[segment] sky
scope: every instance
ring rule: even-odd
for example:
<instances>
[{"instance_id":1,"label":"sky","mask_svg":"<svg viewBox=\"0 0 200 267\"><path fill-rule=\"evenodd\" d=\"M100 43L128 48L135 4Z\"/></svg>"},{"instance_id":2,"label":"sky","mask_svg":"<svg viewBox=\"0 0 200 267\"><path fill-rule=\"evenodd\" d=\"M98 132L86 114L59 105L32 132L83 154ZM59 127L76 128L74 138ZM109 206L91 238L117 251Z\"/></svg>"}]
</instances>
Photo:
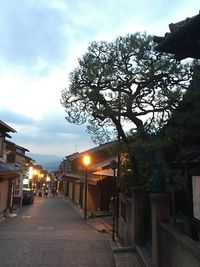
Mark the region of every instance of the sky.
<instances>
[{"instance_id":1,"label":"sky","mask_svg":"<svg viewBox=\"0 0 200 267\"><path fill-rule=\"evenodd\" d=\"M87 133L84 125L79 126L68 123L65 119L65 109L60 103L61 91L69 86L68 74L78 66L78 58L82 57L92 41L113 41L119 36L124 36L129 33L145 32L149 34L162 36L169 30L168 25L199 14L199 0L176 0L172 1L164 0L147 0L143 1L121 0L6 0L0 0L0 119L18 131L12 135L11 141L30 150L30 152L38 154L48 154L61 157L86 150L96 146L91 140L91 136Z\"/></svg>"}]
</instances>

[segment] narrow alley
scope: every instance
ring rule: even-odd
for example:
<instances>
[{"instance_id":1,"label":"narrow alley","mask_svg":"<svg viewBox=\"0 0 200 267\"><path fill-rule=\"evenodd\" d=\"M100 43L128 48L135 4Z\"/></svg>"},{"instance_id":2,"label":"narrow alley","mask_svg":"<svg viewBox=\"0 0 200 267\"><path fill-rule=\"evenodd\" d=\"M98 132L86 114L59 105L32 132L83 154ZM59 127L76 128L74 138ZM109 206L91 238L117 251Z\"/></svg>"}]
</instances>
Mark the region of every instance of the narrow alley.
<instances>
[{"instance_id":1,"label":"narrow alley","mask_svg":"<svg viewBox=\"0 0 200 267\"><path fill-rule=\"evenodd\" d=\"M105 233L98 232L81 217L73 208L70 203L58 197L54 198L40 198L36 197L33 205L24 206L17 216L8 219L0 224L0 267L13 266L58 266L77 267L81 266L94 267L110 267L114 266L113 259L112 250L109 238Z\"/></svg>"}]
</instances>

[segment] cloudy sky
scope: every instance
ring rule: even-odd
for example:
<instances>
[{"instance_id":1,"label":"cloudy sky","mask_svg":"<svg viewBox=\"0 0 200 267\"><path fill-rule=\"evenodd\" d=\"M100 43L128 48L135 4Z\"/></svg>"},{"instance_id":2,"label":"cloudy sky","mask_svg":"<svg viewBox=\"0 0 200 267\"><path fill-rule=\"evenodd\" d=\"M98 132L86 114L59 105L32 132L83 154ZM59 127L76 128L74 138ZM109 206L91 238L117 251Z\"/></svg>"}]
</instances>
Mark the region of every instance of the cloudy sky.
<instances>
[{"instance_id":1,"label":"cloudy sky","mask_svg":"<svg viewBox=\"0 0 200 267\"><path fill-rule=\"evenodd\" d=\"M77 65L77 61L85 52L91 41L111 41L120 35L124 35L138 31L145 32L150 34L163 36L165 32L169 31L168 26L171 22L176 22L198 14L199 10L199 0L177 0L173 1L161 0L85 0L0 0L0 6L0 119L16 129L18 133L12 134L12 141L28 149L33 153L57 155L62 157L78 151L80 152L95 146L86 132L84 126L77 126L66 122L64 108L60 105L61 90L68 86L68 75Z\"/></svg>"}]
</instances>

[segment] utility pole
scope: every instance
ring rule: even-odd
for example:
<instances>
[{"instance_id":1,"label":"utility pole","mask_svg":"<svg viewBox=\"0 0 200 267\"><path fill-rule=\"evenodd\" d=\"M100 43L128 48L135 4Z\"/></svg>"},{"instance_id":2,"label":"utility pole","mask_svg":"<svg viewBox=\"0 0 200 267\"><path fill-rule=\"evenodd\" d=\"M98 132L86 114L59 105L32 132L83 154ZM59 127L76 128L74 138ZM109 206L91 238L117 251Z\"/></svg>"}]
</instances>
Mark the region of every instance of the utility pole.
<instances>
[{"instance_id":1,"label":"utility pole","mask_svg":"<svg viewBox=\"0 0 200 267\"><path fill-rule=\"evenodd\" d=\"M118 237L118 230L119 212L119 199L120 181L120 177L121 173L120 170L121 158L120 160L121 152L121 140L119 130L118 133L118 157L117 164L118 162L117 171L117 177L116 194L116 234ZM121 123L121 83L119 87L118 85L118 121L120 125Z\"/></svg>"},{"instance_id":2,"label":"utility pole","mask_svg":"<svg viewBox=\"0 0 200 267\"><path fill-rule=\"evenodd\" d=\"M115 241L116 227L116 213L117 209L116 202L116 190L117 186L116 175L117 164L118 165L117 161L113 160L110 163L110 167L113 171L113 206L112 219L113 217L112 224L112 240Z\"/></svg>"}]
</instances>

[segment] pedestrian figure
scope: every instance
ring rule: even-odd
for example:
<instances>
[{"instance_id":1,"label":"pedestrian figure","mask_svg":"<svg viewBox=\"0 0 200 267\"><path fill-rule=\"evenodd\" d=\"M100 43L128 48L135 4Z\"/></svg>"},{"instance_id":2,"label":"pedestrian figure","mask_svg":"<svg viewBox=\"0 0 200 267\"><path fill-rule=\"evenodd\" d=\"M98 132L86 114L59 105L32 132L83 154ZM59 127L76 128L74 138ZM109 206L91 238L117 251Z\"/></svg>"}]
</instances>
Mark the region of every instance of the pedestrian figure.
<instances>
[{"instance_id":1,"label":"pedestrian figure","mask_svg":"<svg viewBox=\"0 0 200 267\"><path fill-rule=\"evenodd\" d=\"M45 196L47 199L48 195L48 188L46 188L45 191Z\"/></svg>"},{"instance_id":2,"label":"pedestrian figure","mask_svg":"<svg viewBox=\"0 0 200 267\"><path fill-rule=\"evenodd\" d=\"M39 191L38 196L41 197L42 197L42 192L40 188Z\"/></svg>"},{"instance_id":3,"label":"pedestrian figure","mask_svg":"<svg viewBox=\"0 0 200 267\"><path fill-rule=\"evenodd\" d=\"M55 191L53 187L51 190L51 194L54 199L55 196Z\"/></svg>"}]
</instances>

